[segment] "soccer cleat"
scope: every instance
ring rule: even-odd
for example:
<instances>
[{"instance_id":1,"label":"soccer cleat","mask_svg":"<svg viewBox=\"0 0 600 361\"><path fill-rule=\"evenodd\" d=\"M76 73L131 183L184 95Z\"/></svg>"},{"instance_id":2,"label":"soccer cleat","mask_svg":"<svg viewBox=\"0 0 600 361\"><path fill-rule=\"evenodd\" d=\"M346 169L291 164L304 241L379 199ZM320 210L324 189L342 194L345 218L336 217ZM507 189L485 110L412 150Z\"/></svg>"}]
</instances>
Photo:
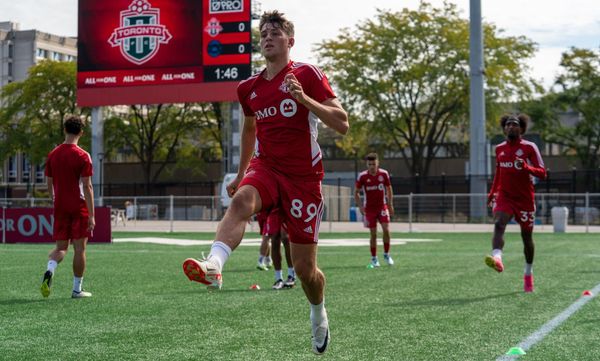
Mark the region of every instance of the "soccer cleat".
<instances>
[{"instance_id":1,"label":"soccer cleat","mask_svg":"<svg viewBox=\"0 0 600 361\"><path fill-rule=\"evenodd\" d=\"M198 282L207 285L207 288L212 289L222 289L222 275L217 265L211 260L204 258L200 260L192 258L187 258L183 264L183 270L187 277L192 281Z\"/></svg>"},{"instance_id":2,"label":"soccer cleat","mask_svg":"<svg viewBox=\"0 0 600 361\"><path fill-rule=\"evenodd\" d=\"M51 286L53 274L49 271L46 271L43 277L43 281L41 286L40 289L42 296L46 298L49 297L51 290Z\"/></svg>"},{"instance_id":3,"label":"soccer cleat","mask_svg":"<svg viewBox=\"0 0 600 361\"><path fill-rule=\"evenodd\" d=\"M387 265L391 266L394 265L394 261L391 256L387 255L384 255L384 259L387 264Z\"/></svg>"},{"instance_id":4,"label":"soccer cleat","mask_svg":"<svg viewBox=\"0 0 600 361\"><path fill-rule=\"evenodd\" d=\"M488 255L485 257L485 261L486 265L500 273L501 272L503 272L504 268L502 261L498 258L490 256L492 255Z\"/></svg>"},{"instance_id":5,"label":"soccer cleat","mask_svg":"<svg viewBox=\"0 0 600 361\"><path fill-rule=\"evenodd\" d=\"M531 275L524 275L524 291L525 293L529 293L534 291L534 281L532 273Z\"/></svg>"},{"instance_id":6,"label":"soccer cleat","mask_svg":"<svg viewBox=\"0 0 600 361\"><path fill-rule=\"evenodd\" d=\"M82 298L87 298L92 297L92 293L88 292L87 292L83 290L79 292L73 290L72 293L71 298L77 299Z\"/></svg>"},{"instance_id":7,"label":"soccer cleat","mask_svg":"<svg viewBox=\"0 0 600 361\"><path fill-rule=\"evenodd\" d=\"M295 277L291 276L288 275L287 279L284 283L284 287L287 288L293 288L295 285Z\"/></svg>"},{"instance_id":8,"label":"soccer cleat","mask_svg":"<svg viewBox=\"0 0 600 361\"><path fill-rule=\"evenodd\" d=\"M273 262L271 258L266 258L264 264L267 269L269 269L273 266Z\"/></svg>"},{"instance_id":9,"label":"soccer cleat","mask_svg":"<svg viewBox=\"0 0 600 361\"><path fill-rule=\"evenodd\" d=\"M268 268L264 263L260 262L258 262L257 265L257 269L263 271L267 271L268 269Z\"/></svg>"},{"instance_id":10,"label":"soccer cleat","mask_svg":"<svg viewBox=\"0 0 600 361\"><path fill-rule=\"evenodd\" d=\"M370 265L373 267L380 267L380 264L377 257L372 257L372 259Z\"/></svg>"},{"instance_id":11,"label":"soccer cleat","mask_svg":"<svg viewBox=\"0 0 600 361\"><path fill-rule=\"evenodd\" d=\"M284 288L284 283L282 279L279 279L273 284L272 289L276 290L280 290Z\"/></svg>"},{"instance_id":12,"label":"soccer cleat","mask_svg":"<svg viewBox=\"0 0 600 361\"><path fill-rule=\"evenodd\" d=\"M319 325L312 323L312 349L315 354L320 355L324 353L329 345L330 341L330 337L328 321L326 317Z\"/></svg>"}]
</instances>

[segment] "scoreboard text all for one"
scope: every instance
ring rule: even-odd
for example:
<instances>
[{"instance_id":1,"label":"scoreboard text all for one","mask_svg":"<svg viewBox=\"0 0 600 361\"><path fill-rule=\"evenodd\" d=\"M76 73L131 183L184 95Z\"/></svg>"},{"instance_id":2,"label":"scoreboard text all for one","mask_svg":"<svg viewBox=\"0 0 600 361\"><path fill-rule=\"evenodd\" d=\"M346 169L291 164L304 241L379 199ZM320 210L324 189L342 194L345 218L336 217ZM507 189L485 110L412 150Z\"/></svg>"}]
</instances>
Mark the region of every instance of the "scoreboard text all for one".
<instances>
[{"instance_id":1,"label":"scoreboard text all for one","mask_svg":"<svg viewBox=\"0 0 600 361\"><path fill-rule=\"evenodd\" d=\"M79 0L77 102L79 106L91 106L224 101L237 101L236 89L239 81L251 76L251 21L250 0Z\"/></svg>"}]
</instances>

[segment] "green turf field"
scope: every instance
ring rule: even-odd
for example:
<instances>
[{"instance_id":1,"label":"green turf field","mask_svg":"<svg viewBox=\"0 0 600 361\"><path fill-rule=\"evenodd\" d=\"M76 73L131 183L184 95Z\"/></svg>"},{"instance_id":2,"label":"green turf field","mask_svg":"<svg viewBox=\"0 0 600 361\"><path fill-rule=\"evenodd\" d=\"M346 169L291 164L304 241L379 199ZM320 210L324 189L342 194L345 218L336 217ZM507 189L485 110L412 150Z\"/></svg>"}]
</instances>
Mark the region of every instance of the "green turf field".
<instances>
[{"instance_id":1,"label":"green turf field","mask_svg":"<svg viewBox=\"0 0 600 361\"><path fill-rule=\"evenodd\" d=\"M88 268L83 287L95 294L92 299L70 300L72 281L71 253L58 268L50 298L44 300L38 292L50 245L0 245L0 360L311 360L318 358L310 352L309 308L301 289L272 291L273 273L255 270L257 247L241 247L236 250L224 269L224 290L208 293L201 285L188 281L181 271L181 263L186 257L197 256L209 248L125 243L94 245L88 247ZM443 242L410 244L393 247L396 266L368 270L369 252L366 247L322 247L319 251L319 263L327 277L326 304L330 319L332 343L322 360L494 360L560 313L579 298L582 292L600 283L600 241L597 235L561 234L536 234L537 256L534 268L536 291L532 294L522 293L523 249L517 234L508 234L504 257L506 272L498 274L484 266L483 259L490 246L489 234L442 234L394 235L398 238L442 238ZM531 349L519 360L600 360L600 303L596 297ZM260 284L262 291L251 291L247 288L254 283ZM205 239L203 235L187 234L184 238Z\"/></svg>"}]
</instances>

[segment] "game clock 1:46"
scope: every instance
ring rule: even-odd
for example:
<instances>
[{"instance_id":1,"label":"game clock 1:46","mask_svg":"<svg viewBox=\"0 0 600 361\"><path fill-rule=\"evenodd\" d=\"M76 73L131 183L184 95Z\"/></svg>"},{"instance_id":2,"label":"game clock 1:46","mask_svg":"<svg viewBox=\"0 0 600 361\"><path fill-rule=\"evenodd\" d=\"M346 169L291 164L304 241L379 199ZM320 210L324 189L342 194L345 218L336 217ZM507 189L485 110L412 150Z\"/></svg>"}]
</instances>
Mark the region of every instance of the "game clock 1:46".
<instances>
[{"instance_id":1,"label":"game clock 1:46","mask_svg":"<svg viewBox=\"0 0 600 361\"><path fill-rule=\"evenodd\" d=\"M239 65L211 66L205 67L204 72L204 81L209 82L232 81L238 81L246 79L250 76L250 66L243 64Z\"/></svg>"}]
</instances>

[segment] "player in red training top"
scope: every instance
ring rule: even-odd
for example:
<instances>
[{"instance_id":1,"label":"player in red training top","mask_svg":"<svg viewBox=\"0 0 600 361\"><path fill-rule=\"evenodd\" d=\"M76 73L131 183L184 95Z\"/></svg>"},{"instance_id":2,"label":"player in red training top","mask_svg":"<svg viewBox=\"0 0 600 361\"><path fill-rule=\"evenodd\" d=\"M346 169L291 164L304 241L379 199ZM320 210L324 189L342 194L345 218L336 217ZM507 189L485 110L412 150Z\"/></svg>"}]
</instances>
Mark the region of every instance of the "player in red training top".
<instances>
[{"instance_id":1,"label":"player in red training top","mask_svg":"<svg viewBox=\"0 0 600 361\"><path fill-rule=\"evenodd\" d=\"M270 219L270 213L264 212L258 212L256 215L256 220L259 225L259 232L261 236L261 243L259 249L259 255L258 259L257 268L262 271L266 271L272 266L271 249L271 243L270 245L271 237L274 235L273 230L273 222L277 220L277 224L279 227L279 219L275 220L274 218Z\"/></svg>"},{"instance_id":2,"label":"player in red training top","mask_svg":"<svg viewBox=\"0 0 600 361\"><path fill-rule=\"evenodd\" d=\"M188 259L184 261L184 271L190 280L204 283L213 288L222 288L222 269L230 254L239 244L242 238L246 222L252 214L278 206L282 209L283 219L289 234L293 265L310 305L310 318L312 325L312 350L318 354L325 352L329 342L329 325L324 303L325 276L317 265L317 250L318 232L323 210L321 183L323 175L322 155L317 140L317 124L319 119L326 125L342 134L346 134L349 128L348 117L332 90L325 75L316 66L290 61L290 50L294 45L294 26L278 11L263 13L259 23L261 53L266 61L266 69L240 83L238 87L238 96L245 115L241 138L240 164L237 177L226 187L233 196L231 204L219 225L209 256L202 260Z\"/></svg>"},{"instance_id":3,"label":"player in red training top","mask_svg":"<svg viewBox=\"0 0 600 361\"><path fill-rule=\"evenodd\" d=\"M530 117L524 114L506 115L501 118L500 123L507 140L496 147L496 171L492 187L488 197L488 205L493 206L494 220L494 232L492 240L492 254L485 257L485 264L501 273L504 269L502 261L502 252L504 245L504 234L507 224L513 217L520 224L525 256L524 287L524 292L533 292L533 281L532 266L534 258L534 242L532 236L534 224L535 212L534 190L533 177L543 179L547 176L544 164L537 146L532 142L522 139L522 135L526 132Z\"/></svg>"},{"instance_id":4,"label":"player in red training top","mask_svg":"<svg viewBox=\"0 0 600 361\"><path fill-rule=\"evenodd\" d=\"M281 209L277 207L270 210L268 215L266 211L257 212L257 221L259 222L260 232L262 236L261 249L262 254L266 253L263 247L268 246L270 241L270 252L272 259L271 265L274 267L275 281L272 287L275 290L280 290L284 288L292 288L295 284L295 273L292 264L289 243L289 238L285 229L285 224L282 223ZM288 277L286 281L283 281L282 270L281 244L283 243L286 260L288 267ZM261 270L269 270L264 257L258 261L257 269Z\"/></svg>"},{"instance_id":5,"label":"player in red training top","mask_svg":"<svg viewBox=\"0 0 600 361\"><path fill-rule=\"evenodd\" d=\"M86 244L95 226L93 189L91 179L93 171L91 158L89 154L78 146L78 142L83 133L84 122L77 116L69 116L64 123L65 141L49 153L45 167L49 194L54 204L53 240L56 241L56 247L50 252L47 270L44 275L41 290L43 297L48 297L50 293L52 280L57 265L62 261L68 250L69 243L72 243L74 249L73 266L74 280L73 285L72 298L80 298L91 297L91 293L82 290L83 275L86 267Z\"/></svg>"},{"instance_id":6,"label":"player in red training top","mask_svg":"<svg viewBox=\"0 0 600 361\"><path fill-rule=\"evenodd\" d=\"M364 223L365 227L370 229L370 236L371 264L374 268L380 266L377 256L377 222L381 223L383 233L384 255L384 259L388 265L393 265L394 262L389 253L390 249L390 238L389 223L394 210L393 205L393 194L389 174L385 169L379 168L379 163L377 153L371 153L366 156L367 162L367 170L360 173L356 181L354 195L355 201L364 217ZM362 192L365 200L361 203L360 194Z\"/></svg>"}]
</instances>

